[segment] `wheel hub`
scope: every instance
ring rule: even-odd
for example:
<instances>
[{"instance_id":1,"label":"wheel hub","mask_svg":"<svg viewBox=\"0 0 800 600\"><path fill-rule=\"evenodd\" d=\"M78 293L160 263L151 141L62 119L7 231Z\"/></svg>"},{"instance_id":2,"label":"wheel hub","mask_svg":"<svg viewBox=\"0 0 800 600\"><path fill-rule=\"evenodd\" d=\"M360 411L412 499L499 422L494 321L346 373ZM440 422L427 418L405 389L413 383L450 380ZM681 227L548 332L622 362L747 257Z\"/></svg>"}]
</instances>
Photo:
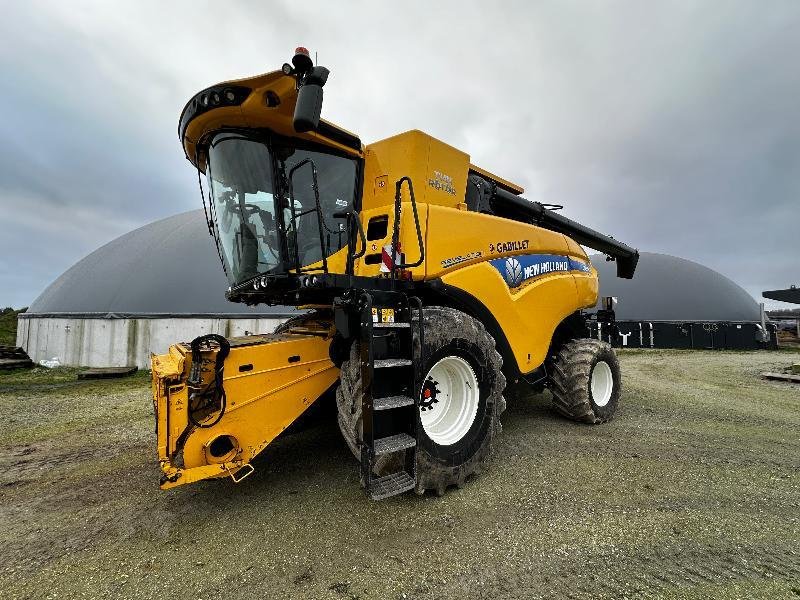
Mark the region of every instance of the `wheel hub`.
<instances>
[{"instance_id":1,"label":"wheel hub","mask_svg":"<svg viewBox=\"0 0 800 600\"><path fill-rule=\"evenodd\" d=\"M612 372L610 366L604 361L598 361L592 370L591 374L590 383L592 399L598 407L603 407L607 405L611 398L614 385Z\"/></svg>"},{"instance_id":2,"label":"wheel hub","mask_svg":"<svg viewBox=\"0 0 800 600\"><path fill-rule=\"evenodd\" d=\"M459 356L447 356L434 364L427 375L420 392L420 421L427 436L435 443L442 446L455 444L463 438L470 430L477 414L479 404L480 392L475 372L469 363Z\"/></svg>"},{"instance_id":3,"label":"wheel hub","mask_svg":"<svg viewBox=\"0 0 800 600\"><path fill-rule=\"evenodd\" d=\"M433 404L438 403L438 395L440 392L437 382L431 377L429 375L425 382L424 381L420 402L420 411L433 410Z\"/></svg>"}]
</instances>

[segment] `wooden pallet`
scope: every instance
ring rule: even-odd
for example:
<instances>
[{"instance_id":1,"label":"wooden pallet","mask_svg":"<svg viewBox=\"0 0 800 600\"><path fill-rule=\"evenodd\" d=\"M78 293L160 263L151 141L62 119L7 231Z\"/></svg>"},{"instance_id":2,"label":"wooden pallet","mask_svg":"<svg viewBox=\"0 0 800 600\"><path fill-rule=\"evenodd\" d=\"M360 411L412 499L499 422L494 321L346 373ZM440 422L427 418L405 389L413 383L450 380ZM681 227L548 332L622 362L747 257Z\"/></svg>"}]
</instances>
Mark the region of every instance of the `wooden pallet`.
<instances>
[{"instance_id":1,"label":"wooden pallet","mask_svg":"<svg viewBox=\"0 0 800 600\"><path fill-rule=\"evenodd\" d=\"M118 378L131 375L137 372L138 367L134 366L129 366L125 367L116 367L96 368L88 369L78 373L78 379L97 379Z\"/></svg>"},{"instance_id":2,"label":"wooden pallet","mask_svg":"<svg viewBox=\"0 0 800 600\"><path fill-rule=\"evenodd\" d=\"M0 359L23 358L29 358L23 348L14 346L4 346L0 345Z\"/></svg>"},{"instance_id":3,"label":"wooden pallet","mask_svg":"<svg viewBox=\"0 0 800 600\"><path fill-rule=\"evenodd\" d=\"M23 349L19 347L7 346L0 346L0 370L9 369L26 368L30 368L34 366L34 363Z\"/></svg>"},{"instance_id":4,"label":"wooden pallet","mask_svg":"<svg viewBox=\"0 0 800 600\"><path fill-rule=\"evenodd\" d=\"M27 359L6 359L0 358L0 370L5 370L25 368L30 368L34 366L33 360Z\"/></svg>"},{"instance_id":5,"label":"wooden pallet","mask_svg":"<svg viewBox=\"0 0 800 600\"><path fill-rule=\"evenodd\" d=\"M765 372L761 374L762 378L773 380L785 381L795 383L800 383L800 375L795 375L784 373Z\"/></svg>"}]
</instances>

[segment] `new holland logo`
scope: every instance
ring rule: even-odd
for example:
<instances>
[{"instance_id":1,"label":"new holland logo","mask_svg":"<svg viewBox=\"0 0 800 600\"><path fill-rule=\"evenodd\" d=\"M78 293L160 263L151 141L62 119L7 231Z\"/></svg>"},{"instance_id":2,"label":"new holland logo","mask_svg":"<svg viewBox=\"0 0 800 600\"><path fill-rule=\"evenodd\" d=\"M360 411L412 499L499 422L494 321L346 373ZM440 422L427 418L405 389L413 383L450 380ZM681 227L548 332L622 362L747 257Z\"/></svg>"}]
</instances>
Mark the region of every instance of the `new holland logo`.
<instances>
[{"instance_id":1,"label":"new holland logo","mask_svg":"<svg viewBox=\"0 0 800 600\"><path fill-rule=\"evenodd\" d=\"M522 281L523 273L521 264L515 257L508 257L505 262L505 279L510 287L517 287Z\"/></svg>"},{"instance_id":2,"label":"new holland logo","mask_svg":"<svg viewBox=\"0 0 800 600\"><path fill-rule=\"evenodd\" d=\"M573 271L590 272L591 268L589 264L580 260L558 255L551 255L529 254L491 260L490 262L497 270L510 288L516 288L526 281L550 274L559 273L567 273Z\"/></svg>"}]
</instances>

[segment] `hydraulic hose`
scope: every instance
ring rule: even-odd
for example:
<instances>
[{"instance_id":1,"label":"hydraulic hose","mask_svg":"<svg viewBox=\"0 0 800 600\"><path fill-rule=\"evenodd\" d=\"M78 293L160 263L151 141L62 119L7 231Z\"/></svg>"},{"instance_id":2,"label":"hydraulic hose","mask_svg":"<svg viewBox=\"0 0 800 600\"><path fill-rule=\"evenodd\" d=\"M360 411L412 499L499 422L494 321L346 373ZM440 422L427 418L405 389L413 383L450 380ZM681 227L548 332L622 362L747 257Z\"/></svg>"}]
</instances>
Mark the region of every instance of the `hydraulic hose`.
<instances>
[{"instance_id":1,"label":"hydraulic hose","mask_svg":"<svg viewBox=\"0 0 800 600\"><path fill-rule=\"evenodd\" d=\"M226 338L217 334L207 334L196 338L191 342L192 360L191 370L187 383L190 387L199 387L202 380L202 364L201 347L204 343L211 348L211 342L215 342L219 347L215 358L214 373L214 379L203 391L192 394L193 397L205 397L210 391L213 395L213 402L219 405L219 415L210 423L201 423L196 420L190 407L187 414L191 424L199 428L209 428L219 423L225 413L227 401L223 384L224 362L230 351L230 344Z\"/></svg>"}]
</instances>

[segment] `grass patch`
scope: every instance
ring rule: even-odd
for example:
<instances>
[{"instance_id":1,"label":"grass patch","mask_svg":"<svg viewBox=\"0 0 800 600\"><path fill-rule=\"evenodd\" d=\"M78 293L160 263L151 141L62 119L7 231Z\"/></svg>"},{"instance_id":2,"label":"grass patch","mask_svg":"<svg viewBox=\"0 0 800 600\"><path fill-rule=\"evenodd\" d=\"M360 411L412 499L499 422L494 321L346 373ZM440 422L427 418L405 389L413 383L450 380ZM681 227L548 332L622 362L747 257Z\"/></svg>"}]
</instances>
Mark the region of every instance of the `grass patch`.
<instances>
[{"instance_id":1,"label":"grass patch","mask_svg":"<svg viewBox=\"0 0 800 600\"><path fill-rule=\"evenodd\" d=\"M62 387L62 384L74 384L81 387L94 386L108 387L111 392L133 386L146 385L150 379L150 371L145 369L141 370L130 376L110 379L78 380L77 375L88 367L67 367L47 368L38 366L30 369L16 369L5 371L0 371L0 391L12 387L21 392L36 390L42 386L53 387L51 386Z\"/></svg>"},{"instance_id":2,"label":"grass patch","mask_svg":"<svg viewBox=\"0 0 800 600\"><path fill-rule=\"evenodd\" d=\"M27 308L16 310L10 307L7 307L0 310L0 345L12 346L16 346L17 321L18 315L25 312Z\"/></svg>"},{"instance_id":3,"label":"grass patch","mask_svg":"<svg viewBox=\"0 0 800 600\"><path fill-rule=\"evenodd\" d=\"M522 385L508 388L508 405L487 471L441 497L407 495L376 504L366 498L359 485L358 470L333 418L275 441L253 462L257 472L237 486L227 479L201 482L166 492L158 491L159 473L148 372L117 380L76 381L77 369L59 368L0 374L0 420L5 424L0 451L0 541L5 555L0 574L0 597L211 597L262 598L265 589L279 590L288 598L546 598L719 598L723 600L800 597L798 554L800 490L797 471L800 388L763 381L758 373L793 359L783 352L622 351L623 399L613 422L591 427L566 421L553 412L548 393L535 395ZM192 579L171 576L176 573L193 573Z\"/></svg>"}]
</instances>

